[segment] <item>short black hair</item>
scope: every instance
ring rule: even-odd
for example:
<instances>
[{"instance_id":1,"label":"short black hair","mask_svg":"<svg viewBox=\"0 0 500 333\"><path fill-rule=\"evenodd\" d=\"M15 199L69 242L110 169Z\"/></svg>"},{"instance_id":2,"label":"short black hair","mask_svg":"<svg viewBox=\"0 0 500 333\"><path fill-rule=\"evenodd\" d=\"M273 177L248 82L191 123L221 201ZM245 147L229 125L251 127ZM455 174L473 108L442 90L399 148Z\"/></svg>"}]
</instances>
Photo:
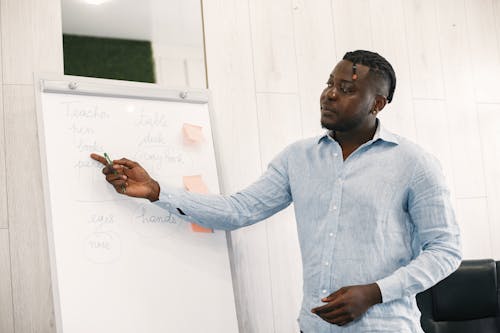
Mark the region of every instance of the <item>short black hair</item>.
<instances>
[{"instance_id":1,"label":"short black hair","mask_svg":"<svg viewBox=\"0 0 500 333\"><path fill-rule=\"evenodd\" d=\"M396 78L394 70L391 64L383 57L377 53L369 51L363 50L355 50L357 51L348 52L344 55L343 60L347 60L355 64L360 64L366 66L370 68L370 73L372 73L387 83L389 89L387 98L388 104L392 101L396 85Z\"/></svg>"}]
</instances>

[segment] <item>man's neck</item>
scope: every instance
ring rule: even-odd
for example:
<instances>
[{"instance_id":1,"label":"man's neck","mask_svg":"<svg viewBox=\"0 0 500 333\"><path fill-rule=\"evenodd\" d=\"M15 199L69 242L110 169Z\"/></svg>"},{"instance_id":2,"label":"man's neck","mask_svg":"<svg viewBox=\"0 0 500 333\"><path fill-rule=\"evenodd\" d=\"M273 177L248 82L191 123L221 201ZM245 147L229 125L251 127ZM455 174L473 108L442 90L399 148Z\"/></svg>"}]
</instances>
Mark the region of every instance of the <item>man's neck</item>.
<instances>
[{"instance_id":1,"label":"man's neck","mask_svg":"<svg viewBox=\"0 0 500 333\"><path fill-rule=\"evenodd\" d=\"M378 120L368 125L360 127L347 131L331 131L330 134L339 144L342 147L344 158L345 159L355 150L360 146L365 143L373 139L378 125Z\"/></svg>"}]
</instances>

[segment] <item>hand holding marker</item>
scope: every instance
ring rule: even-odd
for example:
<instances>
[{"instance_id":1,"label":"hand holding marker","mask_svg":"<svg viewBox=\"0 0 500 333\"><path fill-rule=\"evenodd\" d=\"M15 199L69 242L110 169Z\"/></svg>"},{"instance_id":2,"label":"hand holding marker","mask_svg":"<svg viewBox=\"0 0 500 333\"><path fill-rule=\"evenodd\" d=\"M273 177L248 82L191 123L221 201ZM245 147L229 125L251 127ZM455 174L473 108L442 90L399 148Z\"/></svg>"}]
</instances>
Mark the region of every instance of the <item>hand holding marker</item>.
<instances>
[{"instance_id":1,"label":"hand holding marker","mask_svg":"<svg viewBox=\"0 0 500 333\"><path fill-rule=\"evenodd\" d=\"M109 156L106 152L104 152L104 156L109 166L113 172L113 174L118 175L118 173L113 167L113 163ZM121 191L124 195L126 191L126 189L125 185L121 185Z\"/></svg>"}]
</instances>

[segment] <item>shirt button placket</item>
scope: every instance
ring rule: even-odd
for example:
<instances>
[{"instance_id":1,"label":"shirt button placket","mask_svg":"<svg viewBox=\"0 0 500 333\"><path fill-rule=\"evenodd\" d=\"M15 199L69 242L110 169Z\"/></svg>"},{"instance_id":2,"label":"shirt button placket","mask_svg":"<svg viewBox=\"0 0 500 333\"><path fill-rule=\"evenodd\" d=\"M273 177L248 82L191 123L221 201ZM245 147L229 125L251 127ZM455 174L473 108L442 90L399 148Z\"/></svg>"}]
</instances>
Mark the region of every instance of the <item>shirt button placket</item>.
<instances>
[{"instance_id":1,"label":"shirt button placket","mask_svg":"<svg viewBox=\"0 0 500 333\"><path fill-rule=\"evenodd\" d=\"M324 245L325 251L323 255L322 266L323 266L322 273L321 294L326 297L331 286L331 269L332 259L335 241L335 236L339 221L338 217L339 215L339 208L338 203L340 202L342 185L341 178L337 175L333 182L333 196L330 203L329 211L331 214L331 218L333 223L329 224L330 231L328 232L326 242ZM339 160L339 152L333 152L334 160L334 164L338 167L334 168L341 172L342 164Z\"/></svg>"}]
</instances>

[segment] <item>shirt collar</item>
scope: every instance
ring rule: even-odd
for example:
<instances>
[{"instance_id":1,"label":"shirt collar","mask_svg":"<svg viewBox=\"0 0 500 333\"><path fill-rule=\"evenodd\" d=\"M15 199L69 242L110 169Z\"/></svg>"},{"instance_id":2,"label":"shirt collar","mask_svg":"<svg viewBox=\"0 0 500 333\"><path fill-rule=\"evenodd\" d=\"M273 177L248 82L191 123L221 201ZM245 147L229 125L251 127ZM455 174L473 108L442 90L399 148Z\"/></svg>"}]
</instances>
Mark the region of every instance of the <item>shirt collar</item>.
<instances>
[{"instance_id":1,"label":"shirt collar","mask_svg":"<svg viewBox=\"0 0 500 333\"><path fill-rule=\"evenodd\" d=\"M373 138L371 141L374 142L378 140L379 139L383 141L390 142L395 144L399 144L399 142L395 134L394 134L389 131L383 126L382 126L381 122L377 117L377 128ZM318 144L323 141L328 140L335 140L328 134L330 134L330 130L326 130L324 134L318 138Z\"/></svg>"}]
</instances>

